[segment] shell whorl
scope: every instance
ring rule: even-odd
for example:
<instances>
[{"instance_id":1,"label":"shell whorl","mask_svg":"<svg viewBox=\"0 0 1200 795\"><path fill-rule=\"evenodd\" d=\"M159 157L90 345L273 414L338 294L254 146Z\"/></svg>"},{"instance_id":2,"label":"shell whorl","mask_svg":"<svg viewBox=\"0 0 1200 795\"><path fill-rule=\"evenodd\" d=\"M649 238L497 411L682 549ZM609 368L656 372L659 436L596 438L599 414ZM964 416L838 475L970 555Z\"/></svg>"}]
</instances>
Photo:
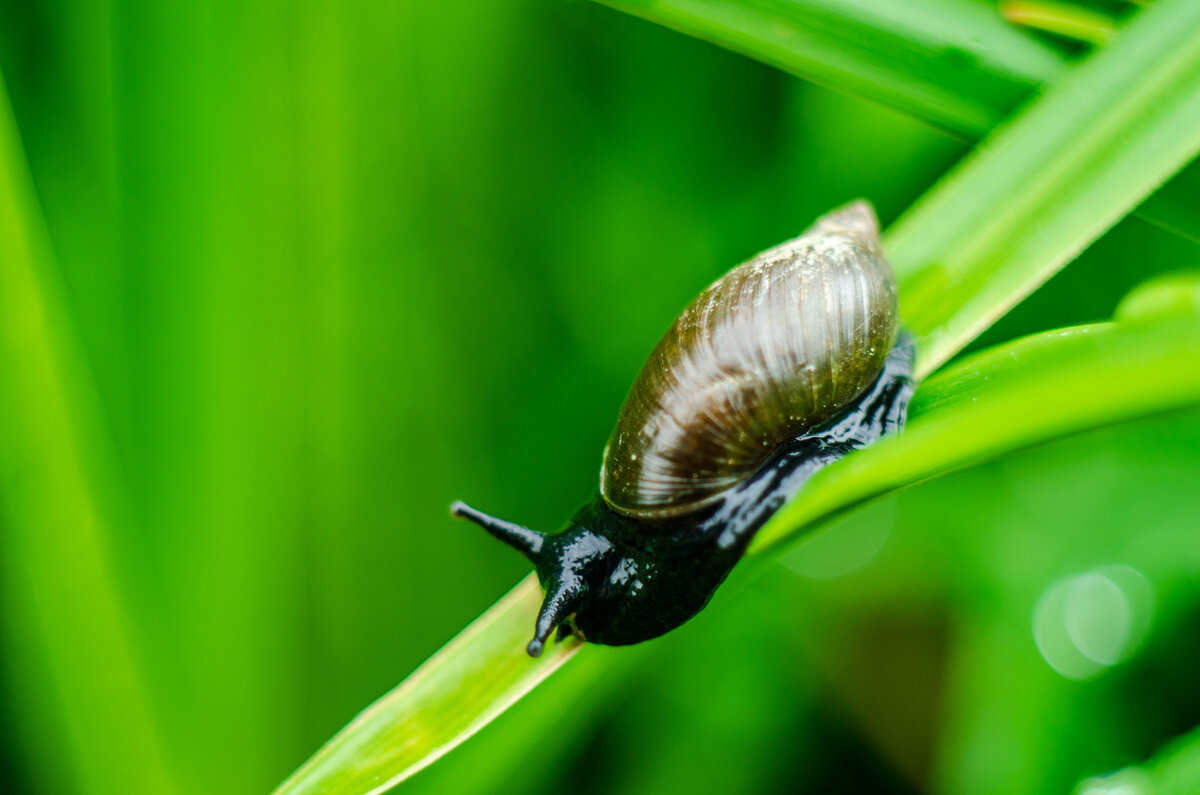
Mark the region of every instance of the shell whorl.
<instances>
[{"instance_id":1,"label":"shell whorl","mask_svg":"<svg viewBox=\"0 0 1200 795\"><path fill-rule=\"evenodd\" d=\"M780 444L835 416L875 380L895 340L897 325L896 283L880 245L875 215L867 202L856 202L825 215L799 237L764 252L726 274L691 303L656 346L629 393L605 451L601 475L601 494L615 508L628 514L673 515L696 509L753 474Z\"/></svg>"}]
</instances>

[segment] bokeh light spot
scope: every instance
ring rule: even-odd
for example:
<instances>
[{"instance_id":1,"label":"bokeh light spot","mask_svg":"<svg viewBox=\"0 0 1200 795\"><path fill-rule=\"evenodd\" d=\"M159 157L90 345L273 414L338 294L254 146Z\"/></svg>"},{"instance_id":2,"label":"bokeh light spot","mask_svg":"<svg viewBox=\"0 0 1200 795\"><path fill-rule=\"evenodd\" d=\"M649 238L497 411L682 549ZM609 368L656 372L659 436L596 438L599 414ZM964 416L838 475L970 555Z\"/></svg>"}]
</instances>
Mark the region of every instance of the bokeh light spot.
<instances>
[{"instance_id":1,"label":"bokeh light spot","mask_svg":"<svg viewBox=\"0 0 1200 795\"><path fill-rule=\"evenodd\" d=\"M1109 666L1119 661L1131 629L1131 608L1129 600L1119 586L1103 575L1088 573L1075 578L1067 592L1064 607L1064 621L1068 637L1085 657L1103 666Z\"/></svg>"},{"instance_id":2,"label":"bokeh light spot","mask_svg":"<svg viewBox=\"0 0 1200 795\"><path fill-rule=\"evenodd\" d=\"M1065 678L1085 679L1129 657L1142 641L1149 627L1153 610L1153 592L1145 577L1129 566L1108 566L1057 580L1040 597L1034 611L1032 626L1035 643L1046 662Z\"/></svg>"},{"instance_id":3,"label":"bokeh light spot","mask_svg":"<svg viewBox=\"0 0 1200 795\"><path fill-rule=\"evenodd\" d=\"M895 522L895 499L886 499L871 504L857 511L825 530L804 540L795 550L783 558L784 565L801 575L819 580L830 580L849 574L867 565L883 548Z\"/></svg>"}]
</instances>

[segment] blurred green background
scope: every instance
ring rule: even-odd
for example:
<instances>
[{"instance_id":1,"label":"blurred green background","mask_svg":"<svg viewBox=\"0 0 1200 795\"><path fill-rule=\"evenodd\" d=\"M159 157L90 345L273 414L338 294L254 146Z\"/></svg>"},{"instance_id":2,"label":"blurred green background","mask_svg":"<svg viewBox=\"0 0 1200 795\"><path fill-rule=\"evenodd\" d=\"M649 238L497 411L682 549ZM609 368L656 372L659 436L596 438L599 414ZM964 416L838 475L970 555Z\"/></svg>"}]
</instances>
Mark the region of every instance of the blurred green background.
<instances>
[{"instance_id":1,"label":"blurred green background","mask_svg":"<svg viewBox=\"0 0 1200 795\"><path fill-rule=\"evenodd\" d=\"M823 210L863 195L889 223L965 152L965 144L892 111L813 86L709 45L586 2L218 2L193 5L115 0L3 0L0 4L0 66L27 166L51 250L42 273L51 334L81 364L63 387L82 447L38 452L83 459L98 521L94 547L31 520L22 505L54 506L71 495L34 492L11 461L0 494L3 699L0 703L0 793L266 793L365 705L394 685L526 572L522 559L446 511L455 498L544 530L558 526L595 488L600 453L625 392L654 342L690 297L733 264L800 231ZM574 665L401 791L432 792L1067 792L1082 778L1140 761L1200 720L1200 491L1200 412L1090 433L926 485L868 508L767 565L738 573L702 617L665 639ZM1200 246L1131 218L986 334L978 346L1055 326L1106 319L1128 288L1156 272L1200 265ZM0 415L0 435L24 425L28 417ZM27 374L0 372L0 387Z\"/></svg>"}]
</instances>

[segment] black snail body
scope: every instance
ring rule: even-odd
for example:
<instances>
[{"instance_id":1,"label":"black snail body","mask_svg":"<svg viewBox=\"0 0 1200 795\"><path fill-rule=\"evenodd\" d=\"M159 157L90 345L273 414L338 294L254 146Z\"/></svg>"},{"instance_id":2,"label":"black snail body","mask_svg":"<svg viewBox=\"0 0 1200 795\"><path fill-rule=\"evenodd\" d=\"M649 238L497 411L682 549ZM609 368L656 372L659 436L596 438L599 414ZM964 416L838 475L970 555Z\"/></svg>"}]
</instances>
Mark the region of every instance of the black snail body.
<instances>
[{"instance_id":1,"label":"black snail body","mask_svg":"<svg viewBox=\"0 0 1200 795\"><path fill-rule=\"evenodd\" d=\"M684 623L702 609L743 553L754 533L816 470L902 426L912 388L913 349L910 339L897 331L896 284L879 243L877 222L869 205L860 201L823 216L802 236L767 251L726 274L689 305L654 350L628 395L604 454L599 491L558 534L545 535L456 503L451 512L481 525L532 560L546 595L528 652L538 656L555 628L601 644L622 645L654 638Z\"/></svg>"}]
</instances>

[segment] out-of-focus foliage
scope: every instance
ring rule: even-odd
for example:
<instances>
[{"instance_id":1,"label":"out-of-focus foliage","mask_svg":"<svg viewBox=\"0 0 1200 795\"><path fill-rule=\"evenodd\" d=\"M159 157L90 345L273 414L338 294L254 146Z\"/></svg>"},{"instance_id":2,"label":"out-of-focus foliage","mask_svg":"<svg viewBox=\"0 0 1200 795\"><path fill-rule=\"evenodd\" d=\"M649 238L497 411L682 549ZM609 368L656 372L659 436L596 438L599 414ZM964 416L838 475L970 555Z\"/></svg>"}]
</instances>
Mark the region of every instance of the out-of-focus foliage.
<instances>
[{"instance_id":1,"label":"out-of-focus foliage","mask_svg":"<svg viewBox=\"0 0 1200 795\"><path fill-rule=\"evenodd\" d=\"M945 361L1041 284L1197 155L1200 139L1200 6L1166 1L1137 18L1116 41L1043 88L1039 97L1016 113L889 231L886 243L893 258L904 302L901 314L917 336L918 376Z\"/></svg>"},{"instance_id":2,"label":"out-of-focus foliage","mask_svg":"<svg viewBox=\"0 0 1200 795\"><path fill-rule=\"evenodd\" d=\"M117 0L0 3L0 63L22 149L5 147L0 249L5 365L51 367L33 412L0 415L0 451L33 450L55 479L0 464L0 607L3 611L0 792L267 792L367 703L401 679L525 572L519 558L445 512L458 496L543 529L555 527L593 490L600 451L624 392L657 336L697 289L749 254L794 234L823 209L866 195L889 221L947 169L963 146L899 114L817 88L740 57L592 4L547 2L138 4ZM1200 418L1190 412L1081 437L912 490L849 518L771 565L739 571L702 617L662 641L578 662L405 788L432 792L583 791L832 791L1061 792L1092 776L1146 761L1200 718L1193 666L1200 609L1196 476L1200 461ZM984 336L980 344L1110 316L1120 296L1150 275L1198 265L1198 246L1135 219L1123 223ZM1148 627L1137 645L1081 633L1088 616L1042 596L1098 592ZM1081 680L1053 653L1064 641L1103 659ZM29 255L13 245L16 212L48 246ZM0 371L7 413L32 371ZM40 304L14 298L16 267L29 267ZM1122 575L1136 570L1154 596L1147 614Z\"/></svg>"},{"instance_id":3,"label":"out-of-focus foliage","mask_svg":"<svg viewBox=\"0 0 1200 795\"><path fill-rule=\"evenodd\" d=\"M813 81L864 96L963 135L980 138L1008 116L1015 106L1045 82L1067 68L1067 55L1053 43L1042 41L1006 21L993 5L972 0L920 0L905 4L876 0L598 0L603 3L743 53Z\"/></svg>"},{"instance_id":4,"label":"out-of-focus foliage","mask_svg":"<svg viewBox=\"0 0 1200 795\"><path fill-rule=\"evenodd\" d=\"M1137 0L1100 0L1100 9L1071 2L1000 0L998 8L983 0L916 0L906 3L877 0L597 0L777 66L805 78L881 102L965 136L979 138L1007 118L1020 101L1029 100L1039 86L1068 67L1071 40L1098 43L1114 38L1118 6L1122 17L1130 17ZM1160 189L1138 209L1138 215L1176 233L1200 242L1200 209L1195 201L1200 166L1193 165ZM1004 19L1062 35L1042 42ZM1113 86L1114 97L1137 103L1141 92L1128 93Z\"/></svg>"},{"instance_id":5,"label":"out-of-focus foliage","mask_svg":"<svg viewBox=\"0 0 1200 795\"><path fill-rule=\"evenodd\" d=\"M898 275L905 324L916 335L918 380L955 353L1189 161L1200 146L1200 91L1191 76L1200 66L1195 8L1168 4L1131 26L1120 41L1042 89L1042 95L981 144L980 151L926 193L897 223L884 240ZM781 541L865 499L1001 453L1108 422L1200 402L1200 383L1189 364L1200 355L1200 325L1188 322L1151 330L1097 328L1051 332L1018 346L1004 348L918 390L918 427L910 426L901 445L880 444L866 456L851 456L853 469L832 466L784 510L756 539L752 549ZM381 791L409 777L465 739L547 677L574 649L556 650L552 662L521 660L518 651L538 603L539 584L529 575L510 596L482 616L408 680L379 699L318 752L280 788L279 795ZM817 29L810 36L838 50L843 40Z\"/></svg>"}]
</instances>

